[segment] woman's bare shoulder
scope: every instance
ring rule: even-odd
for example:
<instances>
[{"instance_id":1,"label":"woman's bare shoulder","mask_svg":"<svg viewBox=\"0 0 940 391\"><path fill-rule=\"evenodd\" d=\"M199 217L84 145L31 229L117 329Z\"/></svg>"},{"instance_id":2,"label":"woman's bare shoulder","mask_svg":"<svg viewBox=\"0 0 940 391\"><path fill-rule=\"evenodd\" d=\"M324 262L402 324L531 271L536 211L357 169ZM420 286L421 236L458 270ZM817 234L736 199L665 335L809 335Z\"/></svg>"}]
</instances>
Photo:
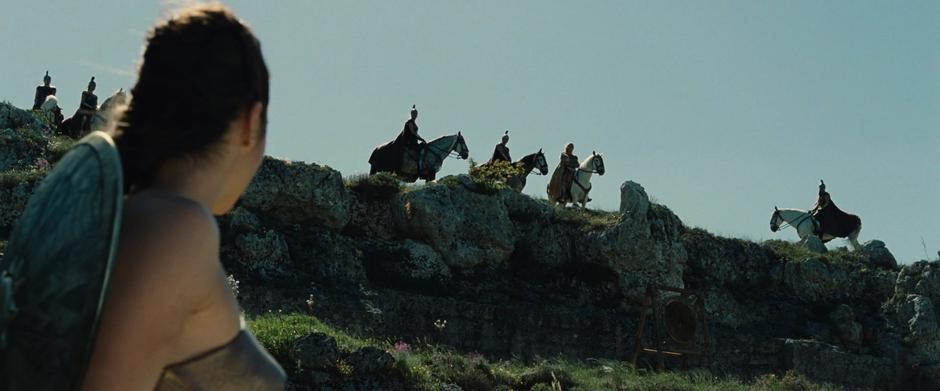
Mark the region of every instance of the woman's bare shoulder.
<instances>
[{"instance_id":1,"label":"woman's bare shoulder","mask_svg":"<svg viewBox=\"0 0 940 391\"><path fill-rule=\"evenodd\" d=\"M167 193L143 193L128 200L125 205L124 216L119 242L118 264L137 280L145 277L150 283L186 287L191 282L196 287L205 285L197 282L216 274L219 249L219 232L215 219L209 211L194 201Z\"/></svg>"}]
</instances>

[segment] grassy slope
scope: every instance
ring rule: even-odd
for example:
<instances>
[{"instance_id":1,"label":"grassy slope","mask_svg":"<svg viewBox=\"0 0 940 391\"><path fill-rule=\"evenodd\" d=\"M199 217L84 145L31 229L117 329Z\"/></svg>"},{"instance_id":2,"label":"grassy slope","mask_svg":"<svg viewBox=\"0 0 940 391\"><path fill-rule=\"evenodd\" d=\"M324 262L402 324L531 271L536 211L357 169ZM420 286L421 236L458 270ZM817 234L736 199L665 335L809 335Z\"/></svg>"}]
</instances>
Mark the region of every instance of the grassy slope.
<instances>
[{"instance_id":1,"label":"grassy slope","mask_svg":"<svg viewBox=\"0 0 940 391\"><path fill-rule=\"evenodd\" d=\"M290 348L295 340L311 332L320 332L334 337L342 350L351 351L367 346L372 346L391 352L396 360L394 372L417 390L446 390L448 385L459 385L465 390L647 390L821 390L838 389L832 386L814 384L795 374L767 375L749 383L727 378L719 379L704 371L695 371L687 373L660 373L634 369L624 362L601 360L582 362L553 359L526 364L518 360L491 361L477 354L462 354L441 346L426 344L405 347L400 344L396 347L391 341L381 341L353 336L329 326L309 315L268 313L251 319L249 325L258 339L285 367L293 378L303 378L302 370L295 365L290 365ZM353 376L348 364L339 361L333 376Z\"/></svg>"}]
</instances>

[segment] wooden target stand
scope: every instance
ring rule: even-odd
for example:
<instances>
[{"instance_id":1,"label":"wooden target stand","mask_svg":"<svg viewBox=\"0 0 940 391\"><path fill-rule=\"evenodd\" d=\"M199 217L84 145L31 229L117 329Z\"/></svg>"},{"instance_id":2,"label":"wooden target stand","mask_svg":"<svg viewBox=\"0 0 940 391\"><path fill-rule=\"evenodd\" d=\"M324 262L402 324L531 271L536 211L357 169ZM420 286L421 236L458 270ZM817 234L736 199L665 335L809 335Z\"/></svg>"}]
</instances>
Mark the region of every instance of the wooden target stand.
<instances>
[{"instance_id":1,"label":"wooden target stand","mask_svg":"<svg viewBox=\"0 0 940 391\"><path fill-rule=\"evenodd\" d=\"M641 306L641 317L635 337L635 349L632 359L632 364L635 368L641 355L646 354L656 356L658 370L665 370L665 358L680 360L683 370L688 370L688 357L700 357L707 368L709 364L709 350L710 340L706 316L704 296L692 290L655 285L648 287L645 299ZM643 342L649 319L653 322L652 335L653 346L645 347ZM660 292L669 292L679 294L660 302Z\"/></svg>"}]
</instances>

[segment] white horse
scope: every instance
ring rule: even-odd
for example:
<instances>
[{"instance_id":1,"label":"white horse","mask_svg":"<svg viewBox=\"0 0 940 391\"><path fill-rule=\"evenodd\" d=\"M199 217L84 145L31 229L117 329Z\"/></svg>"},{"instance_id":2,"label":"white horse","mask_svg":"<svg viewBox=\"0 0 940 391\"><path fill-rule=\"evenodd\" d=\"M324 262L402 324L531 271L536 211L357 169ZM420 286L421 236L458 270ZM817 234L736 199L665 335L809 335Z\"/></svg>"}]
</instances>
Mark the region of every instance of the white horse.
<instances>
[{"instance_id":1,"label":"white horse","mask_svg":"<svg viewBox=\"0 0 940 391\"><path fill-rule=\"evenodd\" d=\"M579 167L575 170L570 190L572 204L576 204L580 202L582 208L586 208L586 203L591 200L588 196L592 186L590 181L593 174L604 175L605 169L602 156L592 151L592 154L581 163Z\"/></svg>"},{"instance_id":2,"label":"white horse","mask_svg":"<svg viewBox=\"0 0 940 391\"><path fill-rule=\"evenodd\" d=\"M772 232L776 232L782 228L784 223L796 229L801 245L811 236L816 236L815 232L818 226L818 222L808 211L790 208L779 209L775 206L770 222L770 228ZM861 229L861 223L859 222L858 227L855 229L846 237L854 250L859 250L861 246L858 241L858 236ZM820 238L823 243L828 242L836 237L827 233L823 233L822 237Z\"/></svg>"},{"instance_id":3,"label":"white horse","mask_svg":"<svg viewBox=\"0 0 940 391\"><path fill-rule=\"evenodd\" d=\"M102 130L109 126L117 109L127 104L129 99L123 89L119 89L116 93L104 101L91 119L90 127L91 131Z\"/></svg>"},{"instance_id":4,"label":"white horse","mask_svg":"<svg viewBox=\"0 0 940 391\"><path fill-rule=\"evenodd\" d=\"M48 95L43 103L40 107L41 111L46 113L51 112L56 109L59 109L57 96L53 95Z\"/></svg>"}]
</instances>

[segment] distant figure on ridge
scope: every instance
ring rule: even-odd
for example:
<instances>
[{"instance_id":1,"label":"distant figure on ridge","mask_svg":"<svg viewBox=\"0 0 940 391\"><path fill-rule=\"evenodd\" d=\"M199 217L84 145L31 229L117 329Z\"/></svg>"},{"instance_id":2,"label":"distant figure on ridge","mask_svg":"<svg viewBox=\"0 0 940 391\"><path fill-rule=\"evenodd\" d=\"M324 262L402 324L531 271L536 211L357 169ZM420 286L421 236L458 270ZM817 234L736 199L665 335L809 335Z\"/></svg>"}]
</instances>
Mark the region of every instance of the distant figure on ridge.
<instances>
[{"instance_id":1,"label":"distant figure on ridge","mask_svg":"<svg viewBox=\"0 0 940 391\"><path fill-rule=\"evenodd\" d=\"M824 243L830 240L834 237L846 237L860 226L860 219L856 216L845 212L840 209L832 202L830 194L826 190L826 184L820 179L817 202L811 212L813 216L820 225L816 228L816 234Z\"/></svg>"},{"instance_id":2,"label":"distant figure on ridge","mask_svg":"<svg viewBox=\"0 0 940 391\"><path fill-rule=\"evenodd\" d=\"M410 150L416 153L418 157L423 146L426 142L418 133L418 127L416 123L416 119L419 114L414 104L410 113L410 118L405 123L401 132L398 136L395 141L399 154L400 164L403 164L405 159L405 154Z\"/></svg>"},{"instance_id":3,"label":"distant figure on ridge","mask_svg":"<svg viewBox=\"0 0 940 391\"><path fill-rule=\"evenodd\" d=\"M52 80L47 70L43 79L43 85L37 86L35 92L33 110L39 110L45 102L47 97L56 95L56 88L50 84Z\"/></svg>"},{"instance_id":4,"label":"distant figure on ridge","mask_svg":"<svg viewBox=\"0 0 940 391\"><path fill-rule=\"evenodd\" d=\"M547 188L548 196L549 200L553 200L563 204L571 201L570 189L572 184L573 175L575 171L579 166L578 157L573 154L574 146L572 143L568 143L560 156L560 162L553 172L551 179Z\"/></svg>"},{"instance_id":5,"label":"distant figure on ridge","mask_svg":"<svg viewBox=\"0 0 940 391\"><path fill-rule=\"evenodd\" d=\"M510 151L507 145L509 140L508 131L505 131L500 143L495 146L492 158L490 159L489 163L493 163L498 161L511 162Z\"/></svg>"},{"instance_id":6,"label":"distant figure on ridge","mask_svg":"<svg viewBox=\"0 0 940 391\"><path fill-rule=\"evenodd\" d=\"M98 96L94 94L96 87L95 77L92 77L88 85L87 90L82 92L79 108L72 117L64 121L60 127L60 132L74 138L78 138L82 136L90 130L92 121L97 111Z\"/></svg>"}]
</instances>

